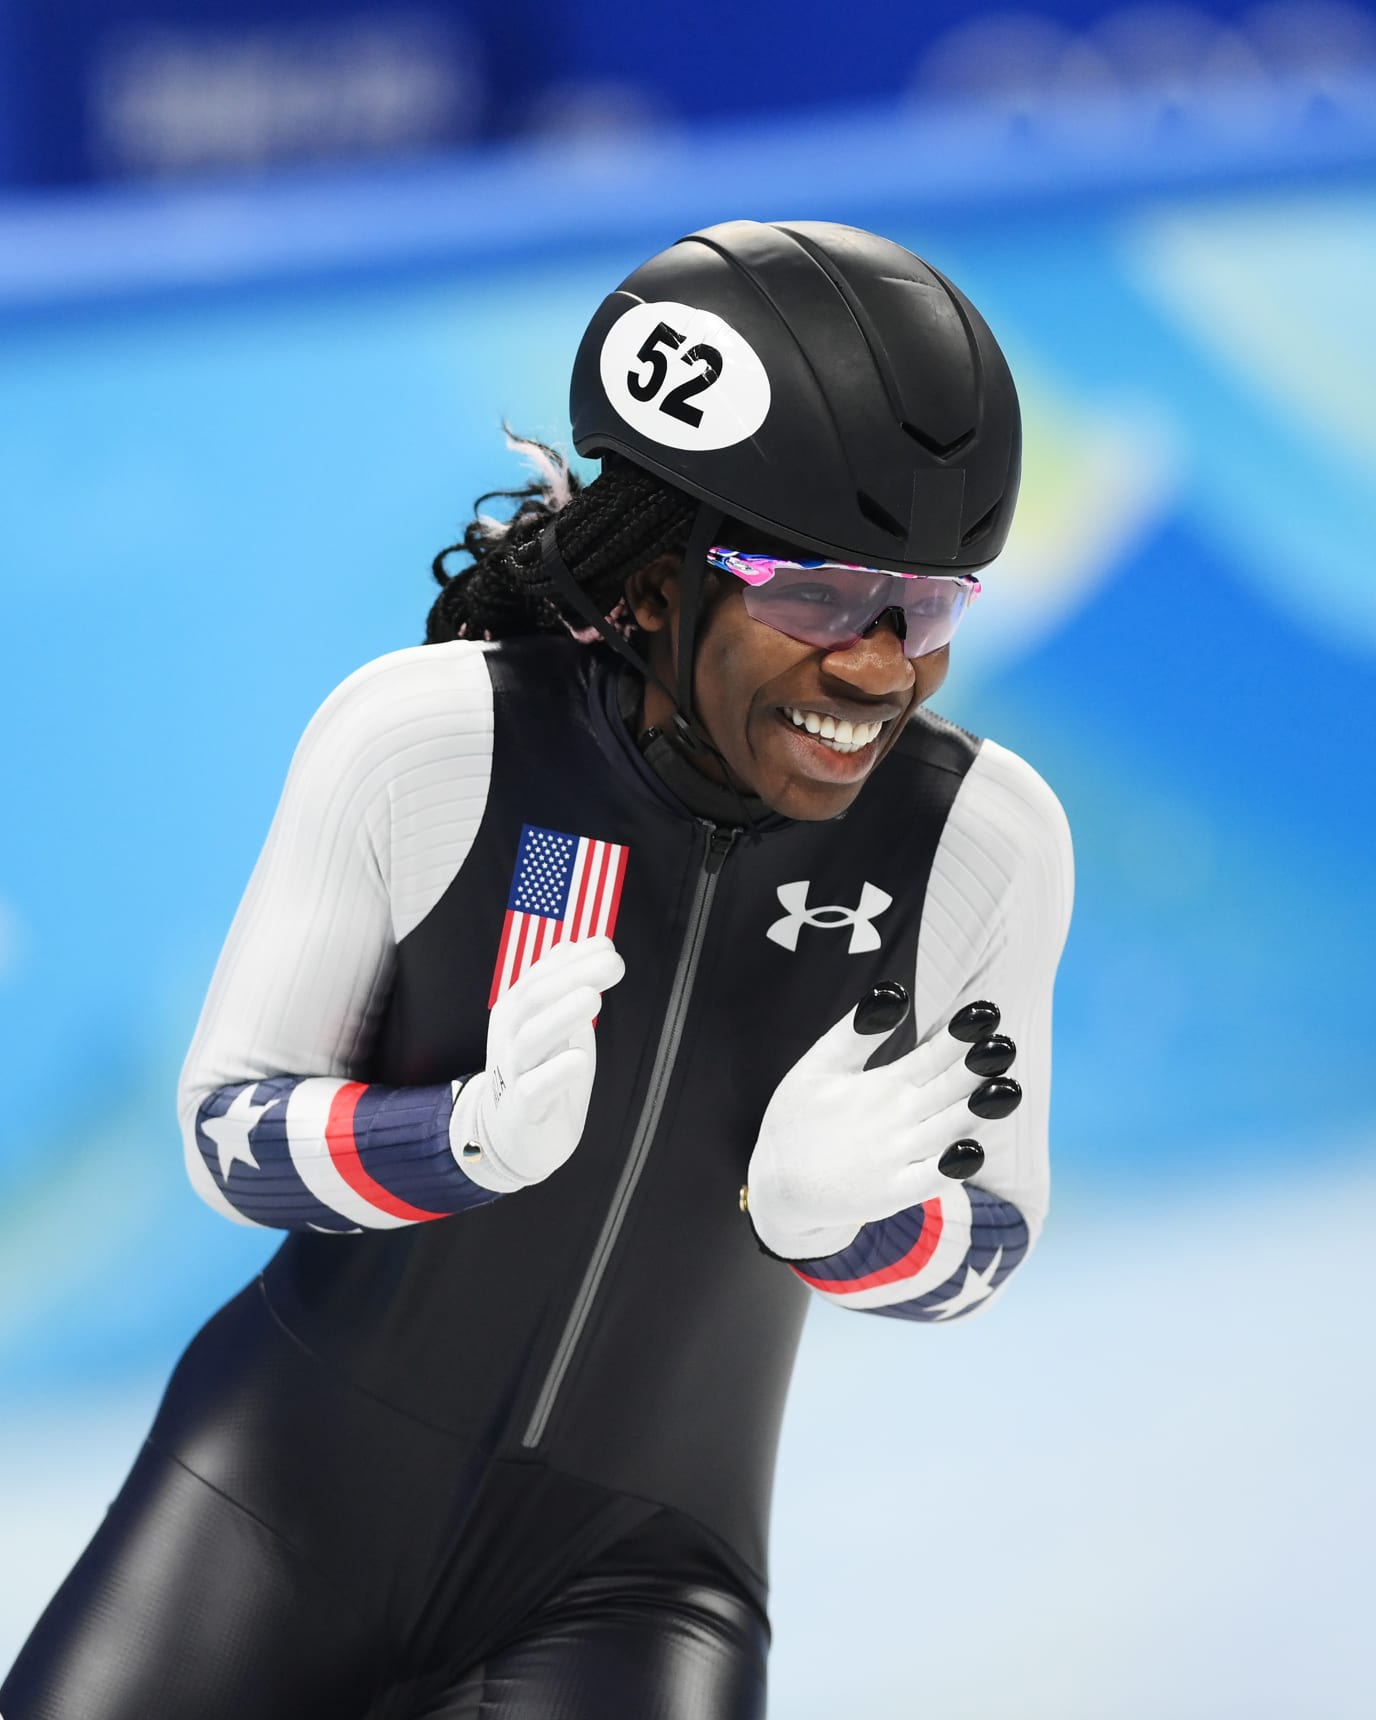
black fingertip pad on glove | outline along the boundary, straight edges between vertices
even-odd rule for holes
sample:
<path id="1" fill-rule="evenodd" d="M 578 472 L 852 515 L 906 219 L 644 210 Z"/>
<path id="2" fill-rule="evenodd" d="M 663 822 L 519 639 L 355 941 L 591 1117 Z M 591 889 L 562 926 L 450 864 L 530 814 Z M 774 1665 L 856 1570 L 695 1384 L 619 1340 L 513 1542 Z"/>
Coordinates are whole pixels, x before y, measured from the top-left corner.
<path id="1" fill-rule="evenodd" d="M 963 1139 L 954 1143 L 943 1152 L 938 1162 L 938 1171 L 950 1178 L 963 1181 L 975 1175 L 983 1166 L 985 1154 L 978 1140 Z"/>
<path id="2" fill-rule="evenodd" d="M 981 1084 L 968 1099 L 968 1107 L 975 1115 L 988 1120 L 996 1120 L 1008 1116 L 1021 1103 L 1022 1089 L 1017 1081 L 1007 1078 L 994 1078 Z"/>
<path id="3" fill-rule="evenodd" d="M 894 981 L 880 981 L 856 1006 L 853 1026 L 857 1033 L 871 1035 L 890 1032 L 906 1018 L 910 1005 L 909 993 L 901 983 Z"/>
<path id="4" fill-rule="evenodd" d="M 983 1077 L 1003 1075 L 1012 1064 L 1016 1054 L 1016 1044 L 1007 1036 L 995 1035 L 974 1045 L 964 1059 L 966 1069 Z"/>
<path id="5" fill-rule="evenodd" d="M 958 1011 L 949 1024 L 949 1030 L 953 1037 L 962 1042 L 972 1044 L 985 1039 L 996 1032 L 1000 1022 L 1000 1012 L 996 1005 L 987 1001 L 974 1001 Z"/>

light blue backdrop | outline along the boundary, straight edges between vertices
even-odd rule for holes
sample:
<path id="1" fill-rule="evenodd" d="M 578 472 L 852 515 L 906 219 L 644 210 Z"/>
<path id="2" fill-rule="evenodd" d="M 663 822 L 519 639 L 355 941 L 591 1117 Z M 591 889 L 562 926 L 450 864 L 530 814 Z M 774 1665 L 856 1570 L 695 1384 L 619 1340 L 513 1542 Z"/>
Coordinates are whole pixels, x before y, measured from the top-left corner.
<path id="1" fill-rule="evenodd" d="M 1348 1210 L 1369 1192 L 1375 828 L 1368 753 L 1376 724 L 1376 413 L 1376 181 L 1361 172 L 1078 195 L 924 204 L 919 176 L 876 199 L 859 150 L 851 180 L 831 150 L 823 216 L 881 227 L 956 278 L 1000 333 L 1024 389 L 1029 441 L 1023 519 L 959 641 L 942 711 L 1026 754 L 1062 795 L 1077 840 L 1079 900 L 1060 985 L 1054 1117 L 1057 1211 L 1023 1287 L 969 1334 L 878 1333 L 854 1317 L 817 1320 L 798 1390 L 815 1409 L 865 1356 L 891 1387 L 880 1450 L 927 1502 L 954 1440 L 978 1431 L 991 1479 L 1021 1499 L 1061 1476 L 1024 1530 L 1025 1591 L 946 1488 L 924 1558 L 981 1586 L 1008 1633 L 1007 1693 L 972 1685 L 947 1647 L 944 1714 L 1358 1714 L 1373 1694 L 1352 1636 L 1333 1648 L 1333 1607 L 1305 1571 L 1358 1572 L 1332 1499 L 1279 1544 L 1274 1495 L 1239 1493 L 1211 1529 L 1229 1465 L 1294 1497 L 1312 1441 L 1370 1444 L 1370 1404 L 1339 1354 L 1362 1286 Z M 14 301 L 0 320 L 0 697 L 7 740 L 0 761 L 0 1025 L 8 1098 L 0 1121 L 0 1512 L 37 1577 L 0 1588 L 0 1663 L 94 1523 L 181 1344 L 268 1247 L 201 1209 L 183 1183 L 171 1090 L 223 934 L 260 843 L 296 736 L 325 692 L 361 661 L 421 637 L 433 551 L 460 532 L 477 492 L 517 477 L 498 422 L 559 440 L 572 350 L 599 296 L 643 256 L 712 214 L 771 216 L 800 189 L 785 171 L 777 194 L 703 212 L 700 191 L 679 189 L 665 216 L 492 246 L 513 181 L 488 210 L 488 235 L 412 266 L 382 247 L 363 270 L 275 271 L 272 201 L 261 194 L 267 261 L 228 289 L 69 293 L 64 309 Z M 784 1465 L 779 1545 L 796 1552 L 781 1594 L 781 1673 L 801 1715 L 817 1684 L 801 1549 L 885 1503 L 836 1486 L 833 1445 L 796 1408 Z M 877 1575 L 855 1614 L 892 1623 L 867 1650 L 873 1702 L 901 1699 L 910 1585 L 943 1617 L 928 1565 Z M 1065 1595 L 1102 1597 L 1103 1526 L 1118 1499 L 1130 1519 L 1108 1546 L 1135 1573 L 1122 1606 L 1087 1629 L 1108 1660 L 1056 1626 Z M 1315 1638 L 1297 1625 L 1285 1677 L 1226 1644 L 1297 1609 L 1327 1641 L 1324 1706 L 1295 1707 L 1313 1675 Z M 121 205 L 58 208 L 87 281 L 120 269 Z M 336 224 L 396 219 L 387 187 L 292 187 Z M 1192 1665 L 1190 1695 L 1156 1708 L 1147 1669 L 1167 1641 Z M 1187 1650 L 1170 1609 L 1206 1568 Z M 537 161 L 524 170 L 558 208 L 561 169 Z M 1262 1591 L 1254 1576 L 1268 1546 L 1287 1569 Z M 989 1372 L 1018 1380 L 1014 1421 Z M 1199 1608 L 1213 1604 L 1225 1629 L 1202 1633 Z M 1067 1464 L 1101 1478 L 1080 1493 Z"/>

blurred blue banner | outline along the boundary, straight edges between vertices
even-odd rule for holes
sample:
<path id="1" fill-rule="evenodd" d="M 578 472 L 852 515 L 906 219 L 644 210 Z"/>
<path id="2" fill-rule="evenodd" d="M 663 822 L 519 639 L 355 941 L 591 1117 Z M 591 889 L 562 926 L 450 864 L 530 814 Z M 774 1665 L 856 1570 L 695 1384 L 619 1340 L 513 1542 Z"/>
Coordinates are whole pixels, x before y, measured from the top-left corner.
<path id="1" fill-rule="evenodd" d="M 711 119 L 844 110 L 861 101 L 895 109 L 912 100 L 973 101 L 1020 119 L 1079 102 L 1145 95 L 1168 116 L 1188 116 L 1222 86 L 1264 108 L 1276 79 L 1302 82 L 1307 98 L 1330 103 L 1354 70 L 1376 66 L 1376 14 L 1371 0 L 1209 0 L 1197 5 L 1090 0 L 1031 0 L 1018 7 L 936 0 L 918 9 L 895 0 L 855 0 L 842 17 L 816 0 L 742 6 L 730 0 L 607 1 L 593 8 L 543 0 L 132 0 L 13 0 L 0 13 L 0 183 L 48 186 L 97 179 L 174 179 L 225 172 L 254 173 L 288 164 L 399 156 L 496 137 L 540 135 L 570 144 L 653 136 Z"/>
<path id="2" fill-rule="evenodd" d="M 393 6 L 320 0 L 20 0 L 10 6 L 0 53 L 0 81 L 16 98 L 9 122 L 9 179 L 39 185 L 124 177 L 164 178 L 227 169 L 256 171 L 286 162 L 396 154 L 462 141 L 483 132 L 493 89 L 514 70 L 514 44 L 501 20 L 510 15 L 485 0 L 424 0 Z"/>

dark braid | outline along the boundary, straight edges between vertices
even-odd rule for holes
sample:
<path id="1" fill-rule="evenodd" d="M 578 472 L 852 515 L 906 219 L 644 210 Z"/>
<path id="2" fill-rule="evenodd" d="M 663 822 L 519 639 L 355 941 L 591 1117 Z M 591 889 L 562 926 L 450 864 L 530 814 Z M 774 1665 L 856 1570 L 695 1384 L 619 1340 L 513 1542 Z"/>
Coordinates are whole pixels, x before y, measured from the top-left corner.
<path id="1" fill-rule="evenodd" d="M 497 497 L 518 503 L 508 523 L 477 515 L 459 540 L 436 555 L 431 568 L 442 589 L 428 616 L 426 643 L 461 639 L 498 639 L 514 635 L 566 631 L 584 640 L 597 634 L 565 614 L 542 573 L 539 540 L 546 523 L 557 518 L 557 542 L 567 565 L 605 615 L 624 621 L 623 584 L 633 572 L 662 556 L 683 551 L 697 504 L 693 498 L 616 454 L 605 455 L 601 474 L 585 485 L 556 451 L 531 439 L 516 438 L 508 431 L 509 445 L 526 453 L 542 476 L 520 489 L 487 492 L 475 506 Z M 451 576 L 444 564 L 459 551 L 470 557 L 472 565 Z"/>

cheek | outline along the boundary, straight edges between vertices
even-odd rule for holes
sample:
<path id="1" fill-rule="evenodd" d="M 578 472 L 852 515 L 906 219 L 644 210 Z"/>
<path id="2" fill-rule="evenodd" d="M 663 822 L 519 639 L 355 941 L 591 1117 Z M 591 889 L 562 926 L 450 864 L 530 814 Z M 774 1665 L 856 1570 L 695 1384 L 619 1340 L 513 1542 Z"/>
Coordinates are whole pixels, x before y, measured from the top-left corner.
<path id="1" fill-rule="evenodd" d="M 738 641 L 732 638 L 718 640 L 710 661 L 711 707 L 718 720 L 725 749 L 737 751 L 749 745 L 747 730 L 751 719 L 751 689 L 755 683 L 750 678 L 754 669 L 748 653 Z"/>
<path id="2" fill-rule="evenodd" d="M 697 673 L 698 690 L 706 705 L 727 719 L 731 728 L 738 733 L 745 725 L 755 691 L 768 677 L 767 667 L 760 662 L 759 642 L 752 638 L 750 630 L 731 624 L 737 618 L 717 615 L 713 619 L 713 626 L 700 642 Z"/>
<path id="3" fill-rule="evenodd" d="M 938 650 L 915 660 L 915 704 L 924 703 L 938 691 L 946 679 L 949 669 L 949 646 L 944 646 Z"/>

